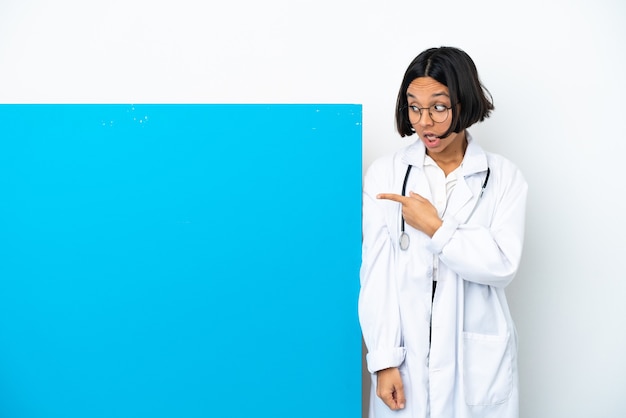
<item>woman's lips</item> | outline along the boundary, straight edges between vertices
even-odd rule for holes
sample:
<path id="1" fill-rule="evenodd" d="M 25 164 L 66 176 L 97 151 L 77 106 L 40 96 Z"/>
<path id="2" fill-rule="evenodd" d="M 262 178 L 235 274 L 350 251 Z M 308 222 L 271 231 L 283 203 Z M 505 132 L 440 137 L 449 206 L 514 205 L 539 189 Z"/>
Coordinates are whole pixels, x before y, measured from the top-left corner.
<path id="1" fill-rule="evenodd" d="M 440 144 L 441 140 L 442 139 L 438 136 L 432 133 L 426 133 L 422 135 L 425 144 L 430 147 L 436 147 Z"/>

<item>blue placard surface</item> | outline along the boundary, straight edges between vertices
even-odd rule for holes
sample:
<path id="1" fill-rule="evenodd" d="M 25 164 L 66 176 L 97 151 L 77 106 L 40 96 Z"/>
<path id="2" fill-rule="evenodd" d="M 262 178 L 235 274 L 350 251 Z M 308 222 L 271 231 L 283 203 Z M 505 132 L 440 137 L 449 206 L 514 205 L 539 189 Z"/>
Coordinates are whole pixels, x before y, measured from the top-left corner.
<path id="1" fill-rule="evenodd" d="M 361 340 L 356 313 L 361 234 L 361 105 L 243 105 L 0 105 L 0 418 L 263 417 L 361 417 Z"/>

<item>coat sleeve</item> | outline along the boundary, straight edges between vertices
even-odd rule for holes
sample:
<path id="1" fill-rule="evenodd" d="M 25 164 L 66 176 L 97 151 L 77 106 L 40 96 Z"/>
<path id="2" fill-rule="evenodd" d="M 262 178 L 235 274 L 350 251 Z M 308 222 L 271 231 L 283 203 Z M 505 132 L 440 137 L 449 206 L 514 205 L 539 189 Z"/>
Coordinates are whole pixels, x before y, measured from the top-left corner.
<path id="1" fill-rule="evenodd" d="M 443 218 L 443 226 L 433 235 L 428 248 L 434 253 L 453 271 L 467 281 L 504 288 L 513 280 L 520 264 L 524 235 L 526 202 L 528 186 L 520 171 L 507 160 L 502 160 L 493 167 L 499 171 L 498 179 L 490 191 L 490 198 L 494 202 L 491 222 L 487 225 L 481 225 L 470 219 L 465 225 L 452 217 Z"/>
<path id="2" fill-rule="evenodd" d="M 394 202 L 376 200 L 376 194 L 383 191 L 377 183 L 381 173 L 373 165 L 365 176 L 363 191 L 363 228 L 362 261 L 360 273 L 359 318 L 365 343 L 368 349 L 367 360 L 368 369 L 372 373 L 390 367 L 399 367 L 404 360 L 405 350 L 402 345 L 401 322 L 396 282 L 394 274 L 394 249 L 392 245 L 384 208 L 390 209 Z"/>

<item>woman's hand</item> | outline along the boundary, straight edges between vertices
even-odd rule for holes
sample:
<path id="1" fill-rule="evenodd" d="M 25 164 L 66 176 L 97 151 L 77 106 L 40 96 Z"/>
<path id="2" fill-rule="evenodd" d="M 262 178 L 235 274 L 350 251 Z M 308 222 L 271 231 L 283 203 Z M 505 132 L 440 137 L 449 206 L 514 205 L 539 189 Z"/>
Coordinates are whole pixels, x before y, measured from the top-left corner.
<path id="1" fill-rule="evenodd" d="M 377 396 L 392 410 L 397 410 L 405 408 L 405 398 L 402 380 L 399 369 L 394 367 L 378 371 L 377 374 Z"/>
<path id="2" fill-rule="evenodd" d="M 437 209 L 433 206 L 429 200 L 424 198 L 420 195 L 410 191 L 409 196 L 404 196 L 391 193 L 384 193 L 376 195 L 378 199 L 385 199 L 399 202 L 402 206 L 402 214 L 406 223 L 412 227 L 425 233 L 430 237 L 437 231 L 442 224 L 442 220 L 438 217 Z"/>

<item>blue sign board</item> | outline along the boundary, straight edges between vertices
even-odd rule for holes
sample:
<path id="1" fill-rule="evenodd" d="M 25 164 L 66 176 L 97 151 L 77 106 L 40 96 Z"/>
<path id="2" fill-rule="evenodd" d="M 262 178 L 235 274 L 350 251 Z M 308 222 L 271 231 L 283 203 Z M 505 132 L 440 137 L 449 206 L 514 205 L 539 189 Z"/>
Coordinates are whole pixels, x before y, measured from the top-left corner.
<path id="1" fill-rule="evenodd" d="M 356 308 L 361 235 L 361 105 L 0 105 L 0 416 L 9 418 L 266 417 L 361 417 L 361 340 Z"/>

